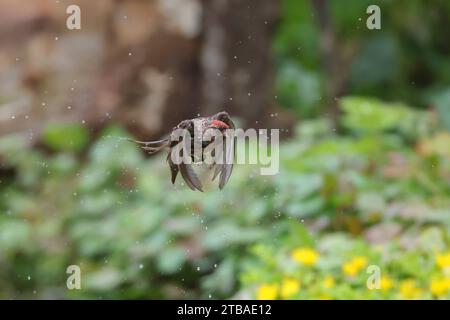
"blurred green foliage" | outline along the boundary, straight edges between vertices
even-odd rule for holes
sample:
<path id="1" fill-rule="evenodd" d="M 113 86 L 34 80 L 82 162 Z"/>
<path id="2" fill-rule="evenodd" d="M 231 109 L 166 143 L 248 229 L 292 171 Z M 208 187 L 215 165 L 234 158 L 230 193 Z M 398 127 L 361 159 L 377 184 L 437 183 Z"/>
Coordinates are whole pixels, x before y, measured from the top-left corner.
<path id="1" fill-rule="evenodd" d="M 331 0 L 326 2 L 329 7 L 329 17 L 336 36 L 336 58 L 341 54 L 350 57 L 349 68 L 344 68 L 341 75 L 345 80 L 343 91 L 347 94 L 376 97 L 384 100 L 399 101 L 421 108 L 435 107 L 445 118 L 448 126 L 449 102 L 444 93 L 450 91 L 450 44 L 446 32 L 450 27 L 450 3 L 445 0 L 436 0 L 431 4 L 426 1 L 357 0 L 350 1 Z M 274 43 L 274 49 L 278 73 L 276 84 L 278 102 L 282 105 L 290 108 L 303 117 L 320 115 L 327 106 L 325 84 L 330 80 L 324 72 L 321 57 L 320 40 L 323 36 L 320 32 L 310 1 L 282 0 L 282 16 Z M 367 6 L 377 4 L 381 10 L 381 30 L 368 30 L 365 22 L 369 16 L 366 12 Z"/>
<path id="2" fill-rule="evenodd" d="M 136 145 L 122 139 L 127 133 L 116 126 L 109 126 L 93 144 L 84 148 L 57 148 L 54 138 L 44 140 L 55 152 L 27 148 L 26 141 L 11 136 L 0 139 L 0 298 L 218 298 L 239 297 L 282 298 L 449 298 L 450 286 L 446 253 L 449 249 L 450 222 L 448 218 L 450 203 L 450 135 L 441 130 L 434 113 L 418 111 L 403 105 L 397 106 L 371 98 L 347 97 L 340 101 L 345 114 L 341 117 L 348 134 L 336 135 L 327 121 L 320 119 L 304 122 L 298 129 L 296 136 L 281 145 L 281 171 L 276 176 L 260 176 L 256 166 L 238 166 L 226 188 L 220 192 L 211 184 L 207 193 L 193 192 L 181 183 L 171 187 L 168 168 L 163 155 L 146 159 Z M 382 277 L 382 290 L 368 290 L 366 286 L 366 265 L 380 265 Z M 73 264 L 81 266 L 82 290 L 66 289 L 66 268 Z M 71 129 L 65 133 L 74 141 L 84 141 L 85 130 Z"/>

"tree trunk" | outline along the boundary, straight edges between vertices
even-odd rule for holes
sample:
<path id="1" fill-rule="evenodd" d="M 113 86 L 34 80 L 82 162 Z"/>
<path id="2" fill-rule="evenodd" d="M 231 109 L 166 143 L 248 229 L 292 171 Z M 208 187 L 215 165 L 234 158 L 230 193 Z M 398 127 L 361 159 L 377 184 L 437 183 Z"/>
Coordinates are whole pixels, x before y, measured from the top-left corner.
<path id="1" fill-rule="evenodd" d="M 265 118 L 273 100 L 273 85 L 274 73 L 271 50 L 272 38 L 275 24 L 279 16 L 279 1 L 267 0 L 254 1 L 250 0 L 215 0 L 213 1 L 204 1 L 205 12 L 204 25 L 204 36 L 202 46 L 201 63 L 203 76 L 202 87 L 204 112 L 210 114 L 214 113 L 220 110 L 227 110 L 232 114 L 242 117 L 249 124 L 254 125 L 255 121 Z"/>

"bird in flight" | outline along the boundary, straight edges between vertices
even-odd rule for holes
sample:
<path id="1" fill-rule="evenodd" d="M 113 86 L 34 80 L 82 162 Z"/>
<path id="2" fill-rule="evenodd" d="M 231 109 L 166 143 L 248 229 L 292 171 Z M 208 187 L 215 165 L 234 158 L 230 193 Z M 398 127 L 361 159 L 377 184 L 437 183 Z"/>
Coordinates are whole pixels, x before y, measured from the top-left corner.
<path id="1" fill-rule="evenodd" d="M 214 160 L 208 166 L 209 170 L 214 170 L 213 181 L 219 175 L 219 189 L 222 189 L 228 181 L 231 175 L 233 167 L 234 149 L 234 135 L 230 135 L 226 134 L 226 130 L 235 128 L 234 124 L 227 112 L 223 111 L 208 117 L 199 117 L 183 121 L 173 128 L 171 133 L 166 137 L 160 140 L 147 142 L 131 140 L 132 141 L 141 144 L 143 149 L 153 154 L 168 147 L 169 151 L 167 158 L 170 167 L 172 184 L 174 184 L 178 173 L 180 173 L 188 187 L 195 191 L 196 190 L 203 191 L 201 182 L 191 165 L 190 161 L 173 161 L 172 152 L 177 147 L 177 151 L 181 149 L 180 153 L 183 157 L 183 151 L 188 150 L 188 158 L 195 162 L 199 160 L 194 151 L 201 150 L 200 158 L 202 159 L 206 156 L 205 152 L 209 152 Z M 205 136 L 211 131 L 215 134 L 221 135 L 221 139 L 217 139 L 213 136 L 205 140 Z M 188 134 L 181 137 L 174 133 L 182 131 Z M 217 142 L 217 148 L 207 148 L 210 144 Z"/>

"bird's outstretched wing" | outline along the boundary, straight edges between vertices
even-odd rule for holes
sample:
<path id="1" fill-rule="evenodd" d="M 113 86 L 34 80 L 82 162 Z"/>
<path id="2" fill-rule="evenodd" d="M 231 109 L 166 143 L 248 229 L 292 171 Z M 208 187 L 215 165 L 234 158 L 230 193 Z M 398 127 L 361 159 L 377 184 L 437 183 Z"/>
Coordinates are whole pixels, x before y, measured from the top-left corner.
<path id="1" fill-rule="evenodd" d="M 178 166 L 184 180 L 189 187 L 193 190 L 197 189 L 198 190 L 202 192 L 203 192 L 201 183 L 199 179 L 192 168 L 191 164 L 186 164 L 182 163 Z"/>
<path id="2" fill-rule="evenodd" d="M 233 169 L 233 164 L 235 152 L 235 139 L 234 134 L 230 135 L 225 132 L 223 138 L 223 143 L 222 152 L 219 156 L 223 157 L 222 164 L 216 164 L 214 169 L 213 180 L 220 174 L 219 183 L 219 189 L 223 189 L 230 177 Z M 221 112 L 214 116 L 219 120 L 222 121 L 228 125 L 230 129 L 235 129 L 235 125 L 229 116 L 226 112 Z"/>
<path id="3" fill-rule="evenodd" d="M 177 175 L 179 171 L 179 170 L 178 166 L 173 163 L 171 156 L 171 152 L 169 152 L 167 158 L 167 160 L 169 164 L 171 172 L 171 180 L 172 184 L 174 184 L 176 180 Z"/>
<path id="4" fill-rule="evenodd" d="M 183 162 L 177 165 L 173 162 L 171 156 L 172 148 L 176 146 L 180 143 L 188 144 L 192 147 L 193 124 L 191 120 L 184 120 L 173 129 L 185 129 L 189 131 L 191 135 L 191 140 L 184 139 L 179 141 L 172 140 L 170 144 L 171 149 L 167 158 L 169 163 L 170 168 L 172 175 L 172 184 L 174 184 L 177 176 L 178 172 L 180 172 L 186 184 L 193 190 L 198 190 L 203 192 L 202 187 L 200 180 L 193 169 L 191 165 Z"/>

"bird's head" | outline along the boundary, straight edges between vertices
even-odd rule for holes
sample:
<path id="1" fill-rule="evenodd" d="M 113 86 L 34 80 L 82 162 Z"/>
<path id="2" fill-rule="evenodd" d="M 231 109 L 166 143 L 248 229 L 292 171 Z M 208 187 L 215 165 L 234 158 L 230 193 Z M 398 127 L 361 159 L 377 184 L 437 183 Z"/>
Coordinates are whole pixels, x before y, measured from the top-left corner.
<path id="1" fill-rule="evenodd" d="M 223 111 L 216 114 L 211 117 L 212 121 L 211 122 L 210 127 L 217 129 L 221 131 L 232 128 L 232 125 L 230 125 L 231 120 L 227 112 Z"/>
<path id="2" fill-rule="evenodd" d="M 210 127 L 213 128 L 218 129 L 222 131 L 223 130 L 231 128 L 224 122 L 220 120 L 214 119 L 211 123 Z"/>

